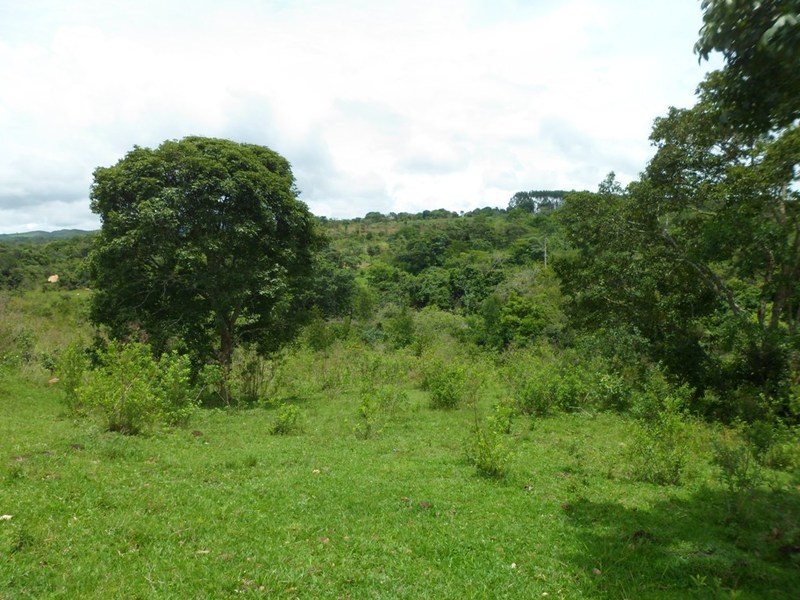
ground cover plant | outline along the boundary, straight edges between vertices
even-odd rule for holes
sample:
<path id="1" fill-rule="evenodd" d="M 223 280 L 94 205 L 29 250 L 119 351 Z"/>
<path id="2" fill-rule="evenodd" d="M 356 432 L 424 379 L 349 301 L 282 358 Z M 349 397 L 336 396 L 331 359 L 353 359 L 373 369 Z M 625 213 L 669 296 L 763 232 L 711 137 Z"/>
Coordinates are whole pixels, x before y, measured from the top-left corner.
<path id="1" fill-rule="evenodd" d="M 780 470 L 760 465 L 758 479 L 743 481 L 736 466 L 736 444 L 749 444 L 742 434 L 685 417 L 683 433 L 688 451 L 679 482 L 665 486 L 631 474 L 631 435 L 642 421 L 617 412 L 553 410 L 547 417 L 512 410 L 513 388 L 501 376 L 487 382 L 469 401 L 448 410 L 435 409 L 420 377 L 426 356 L 402 358 L 379 388 L 364 388 L 363 374 L 376 365 L 393 364 L 393 350 L 361 346 L 364 370 L 333 382 L 324 374 L 342 361 L 343 348 L 317 352 L 302 348 L 284 358 L 284 368 L 313 368 L 323 376 L 301 388 L 277 382 L 272 403 L 197 410 L 186 427 L 162 426 L 137 436 L 108 431 L 101 420 L 73 417 L 66 409 L 62 390 L 40 378 L 4 371 L 0 409 L 0 598 L 137 597 L 415 598 L 524 597 L 589 598 L 791 598 L 800 584 L 800 506 L 797 464 Z M 483 468 L 464 451 L 476 442 L 506 447 L 501 472 Z M 302 427 L 275 436 L 276 423 L 290 423 L 302 413 Z M 365 410 L 373 419 L 369 436 L 363 434 Z M 547 368 L 548 358 L 530 369 Z M 476 414 L 481 434 L 475 438 Z"/>

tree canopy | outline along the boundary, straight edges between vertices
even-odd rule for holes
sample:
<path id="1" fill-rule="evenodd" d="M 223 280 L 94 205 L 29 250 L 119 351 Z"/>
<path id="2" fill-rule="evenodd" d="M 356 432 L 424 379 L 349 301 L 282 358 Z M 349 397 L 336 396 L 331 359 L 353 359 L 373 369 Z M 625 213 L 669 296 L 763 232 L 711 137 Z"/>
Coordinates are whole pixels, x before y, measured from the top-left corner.
<path id="1" fill-rule="evenodd" d="M 640 179 L 625 190 L 606 182 L 597 194 L 569 194 L 561 219 L 574 250 L 556 266 L 568 295 L 573 323 L 587 327 L 622 327 L 646 338 L 650 356 L 668 366 L 673 373 L 698 388 L 755 398 L 756 413 L 772 412 L 795 419 L 800 367 L 800 219 L 798 185 L 800 158 L 800 78 L 800 36 L 797 17 L 800 1 L 705 0 L 703 28 L 696 49 L 704 59 L 713 51 L 721 51 L 726 62 L 723 69 L 710 73 L 698 90 L 698 102 L 690 109 L 671 108 L 666 116 L 656 119 L 651 137 L 657 151 Z M 736 414 L 735 408 L 722 409 L 728 417 Z"/>
<path id="2" fill-rule="evenodd" d="M 266 147 L 217 139 L 188 137 L 178 141 L 166 141 L 155 149 L 136 147 L 115 165 L 96 169 L 91 194 L 91 209 L 101 217 L 102 226 L 89 260 L 94 288 L 92 320 L 108 326 L 115 337 L 144 336 L 157 350 L 178 339 L 200 362 L 215 358 L 224 367 L 230 364 L 234 347 L 238 341 L 254 341 L 263 352 L 276 348 L 292 335 L 300 317 L 301 289 L 312 267 L 313 253 L 321 241 L 308 208 L 298 198 L 290 165 L 283 157 Z"/>
<path id="3" fill-rule="evenodd" d="M 695 48 L 701 59 L 707 59 L 713 51 L 721 52 L 726 62 L 725 67 L 713 76 L 714 82 L 709 88 L 714 94 L 716 102 L 725 109 L 724 117 L 739 126 L 758 131 L 786 127 L 800 117 L 800 0 L 702 0 L 704 25 Z"/>

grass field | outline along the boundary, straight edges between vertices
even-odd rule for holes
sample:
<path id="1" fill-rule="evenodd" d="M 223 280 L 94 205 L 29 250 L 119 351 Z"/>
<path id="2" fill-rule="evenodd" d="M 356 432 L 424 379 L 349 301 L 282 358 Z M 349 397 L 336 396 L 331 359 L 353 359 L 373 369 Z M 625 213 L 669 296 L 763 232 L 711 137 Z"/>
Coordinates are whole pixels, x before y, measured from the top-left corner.
<path id="1" fill-rule="evenodd" d="M 631 419 L 614 414 L 562 414 L 546 418 L 517 417 L 506 440 L 512 452 L 504 479 L 480 477 L 464 456 L 474 417 L 472 409 L 431 410 L 427 393 L 409 384 L 406 403 L 386 420 L 381 431 L 365 440 L 354 435 L 360 395 L 346 388 L 309 394 L 293 401 L 304 411 L 304 429 L 297 435 L 269 435 L 277 409 L 199 410 L 188 427 L 131 437 L 104 431 L 92 420 L 65 417 L 58 388 L 8 373 L 0 381 L 0 515 L 0 598 L 439 598 L 796 598 L 800 592 L 800 560 L 790 549 L 800 534 L 800 481 L 796 474 L 767 470 L 763 482 L 740 495 L 726 490 L 708 457 L 711 429 L 692 423 L 692 452 L 682 486 L 659 486 L 630 479 L 625 455 L 635 426 Z"/>

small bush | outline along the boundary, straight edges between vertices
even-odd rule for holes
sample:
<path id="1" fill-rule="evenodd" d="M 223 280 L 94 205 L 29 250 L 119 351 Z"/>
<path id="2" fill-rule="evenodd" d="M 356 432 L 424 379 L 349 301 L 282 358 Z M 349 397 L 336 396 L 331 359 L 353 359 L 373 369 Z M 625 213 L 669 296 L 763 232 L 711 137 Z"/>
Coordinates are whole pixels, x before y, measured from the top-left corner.
<path id="1" fill-rule="evenodd" d="M 284 403 L 278 409 L 274 420 L 270 428 L 271 435 L 296 435 L 302 433 L 303 429 L 303 412 L 301 408 L 295 405 Z"/>
<path id="2" fill-rule="evenodd" d="M 152 425 L 158 418 L 161 412 L 161 402 L 153 386 L 158 376 L 158 366 L 153 358 L 148 346 L 136 343 L 125 345 L 112 341 L 100 357 L 102 366 L 91 373 L 87 382 L 77 390 L 80 402 L 100 413 L 108 430 L 129 434 L 136 434 Z"/>
<path id="3" fill-rule="evenodd" d="M 78 393 L 85 380 L 89 362 L 82 343 L 74 342 L 67 347 L 60 357 L 56 369 L 56 373 L 59 379 L 59 384 L 64 392 L 64 402 L 69 414 L 82 414 L 86 408 Z"/>
<path id="4" fill-rule="evenodd" d="M 360 439 L 368 439 L 381 433 L 386 424 L 397 412 L 408 404 L 408 396 L 405 391 L 396 388 L 392 386 L 385 386 L 378 389 L 368 389 L 362 392 L 358 410 L 358 420 L 353 429 L 355 436 Z"/>
<path id="5" fill-rule="evenodd" d="M 190 387 L 191 365 L 189 357 L 173 351 L 162 356 L 158 364 L 157 392 L 161 400 L 161 417 L 167 425 L 185 425 L 197 407 L 200 393 Z"/>
<path id="6" fill-rule="evenodd" d="M 720 468 L 720 475 L 723 482 L 731 494 L 737 495 L 751 490 L 759 484 L 762 478 L 762 472 L 754 454 L 752 446 L 733 435 L 723 435 L 713 442 L 713 464 Z"/>
<path id="7" fill-rule="evenodd" d="M 667 412 L 681 410 L 690 405 L 694 391 L 687 383 L 677 387 L 670 384 L 659 367 L 650 367 L 641 390 L 633 395 L 630 413 L 638 419 L 646 422 L 657 421 Z"/>
<path id="8" fill-rule="evenodd" d="M 740 423 L 738 427 L 741 436 L 750 445 L 753 455 L 760 465 L 776 469 L 792 469 L 800 466 L 800 427 L 791 428 L 778 420 L 760 420 L 748 424 Z"/>
<path id="9" fill-rule="evenodd" d="M 307 346 L 312 350 L 316 352 L 327 350 L 336 340 L 336 331 L 334 327 L 325 321 L 318 313 L 305 328 L 302 335 L 302 339 Z"/>
<path id="10" fill-rule="evenodd" d="M 680 485 L 688 455 L 687 439 L 688 437 L 686 424 L 680 411 L 675 405 L 668 405 L 655 417 L 639 424 L 633 436 L 633 443 L 628 447 L 627 457 L 632 477 L 637 480 L 662 485 Z"/>
<path id="11" fill-rule="evenodd" d="M 467 441 L 466 450 L 467 461 L 475 467 L 479 475 L 494 478 L 500 478 L 505 476 L 507 472 L 507 467 L 511 454 L 506 445 L 503 433 L 495 429 L 497 422 L 493 422 L 488 419 L 484 424 L 476 425 Z"/>
<path id="12" fill-rule="evenodd" d="M 466 370 L 463 365 L 456 363 L 446 364 L 434 360 L 425 371 L 424 380 L 425 387 L 429 390 L 431 407 L 435 409 L 453 409 L 458 407 L 464 399 L 467 391 Z"/>
<path id="13" fill-rule="evenodd" d="M 504 434 L 511 434 L 512 420 L 516 414 L 516 410 L 513 403 L 509 400 L 504 400 L 494 405 L 492 414 L 487 417 L 487 425 L 494 431 Z"/>
<path id="14" fill-rule="evenodd" d="M 366 393 L 361 396 L 358 409 L 358 420 L 353 429 L 355 436 L 360 439 L 368 439 L 380 432 L 379 424 L 381 419 L 379 399 L 373 393 Z"/>
<path id="15" fill-rule="evenodd" d="M 108 430 L 129 434 L 140 433 L 160 421 L 171 425 L 185 423 L 197 405 L 197 395 L 189 386 L 190 363 L 188 358 L 174 353 L 164 355 L 160 363 L 155 360 L 148 345 L 139 343 L 123 344 L 112 342 L 100 354 L 100 368 L 88 373 L 86 381 L 75 390 L 78 404 L 100 413 Z"/>
<path id="16" fill-rule="evenodd" d="M 275 363 L 260 356 L 254 346 L 242 346 L 235 349 L 231 371 L 230 384 L 232 395 L 237 403 L 253 404 L 259 402 L 264 402 L 269 394 L 269 388 L 275 376 Z"/>
<path id="17" fill-rule="evenodd" d="M 384 328 L 388 341 L 392 344 L 394 348 L 403 348 L 411 345 L 414 340 L 415 327 L 413 313 L 405 304 L 396 313 L 387 315 L 384 324 Z"/>
<path id="18" fill-rule="evenodd" d="M 625 380 L 601 360 L 587 360 L 573 351 L 563 351 L 557 355 L 547 345 L 508 354 L 504 371 L 520 412 L 532 415 L 543 416 L 556 411 L 566 411 L 621 410 L 627 407 L 629 399 L 629 387 Z"/>

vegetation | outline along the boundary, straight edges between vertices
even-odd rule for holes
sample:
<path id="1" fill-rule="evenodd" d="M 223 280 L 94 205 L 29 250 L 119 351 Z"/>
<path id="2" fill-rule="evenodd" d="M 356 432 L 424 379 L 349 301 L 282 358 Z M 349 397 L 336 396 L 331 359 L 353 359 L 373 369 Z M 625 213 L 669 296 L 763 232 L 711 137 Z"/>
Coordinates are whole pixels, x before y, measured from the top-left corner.
<path id="1" fill-rule="evenodd" d="M 102 226 L 90 257 L 93 294 L 92 318 L 108 327 L 115 338 L 140 336 L 156 347 L 157 354 L 174 344 L 189 352 L 197 364 L 214 356 L 227 374 L 238 341 L 254 341 L 259 349 L 271 350 L 290 337 L 298 323 L 299 291 L 311 269 L 312 253 L 318 243 L 308 208 L 296 199 L 293 176 L 286 160 L 266 147 L 194 137 L 165 142 L 155 150 L 135 148 L 113 167 L 96 169 L 92 195 L 92 210 L 100 215 Z"/>
<path id="2" fill-rule="evenodd" d="M 0 597 L 312 597 L 794 598 L 800 586 L 800 299 L 797 95 L 749 84 L 762 59 L 794 49 L 796 16 L 791 3 L 708 2 L 699 52 L 724 51 L 728 65 L 702 83 L 696 106 L 655 120 L 655 154 L 640 180 L 623 189 L 611 174 L 596 191 L 535 190 L 515 193 L 507 208 L 486 208 L 459 215 L 443 209 L 342 220 L 314 219 L 296 199 L 289 164 L 269 149 L 198 137 L 133 151 L 113 168 L 97 170 L 93 196 L 104 230 L 94 235 L 46 241 L 16 240 L 0 248 Z M 745 97 L 759 99 L 748 119 L 735 110 Z"/>

